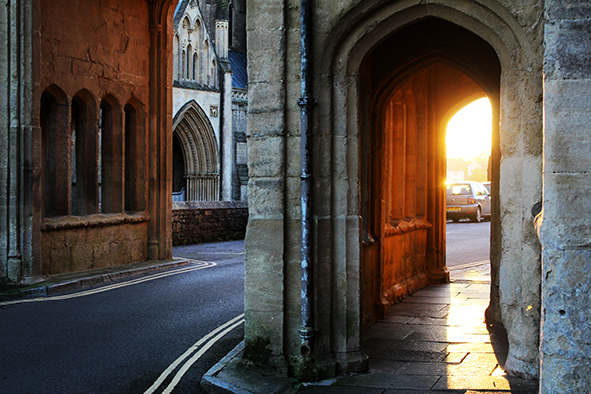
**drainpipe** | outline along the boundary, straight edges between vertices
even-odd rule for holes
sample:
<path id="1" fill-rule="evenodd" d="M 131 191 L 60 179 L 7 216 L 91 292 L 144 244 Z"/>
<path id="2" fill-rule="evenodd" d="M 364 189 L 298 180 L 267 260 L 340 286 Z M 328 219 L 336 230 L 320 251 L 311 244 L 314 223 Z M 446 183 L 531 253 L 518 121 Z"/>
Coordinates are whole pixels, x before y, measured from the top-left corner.
<path id="1" fill-rule="evenodd" d="M 312 324 L 312 269 L 311 246 L 311 146 L 310 117 L 314 101 L 310 94 L 310 35 L 311 25 L 310 0 L 301 0 L 301 96 L 298 102 L 301 110 L 301 325 L 299 332 L 301 339 L 301 354 L 306 357 L 311 353 L 312 341 L 315 331 Z"/>

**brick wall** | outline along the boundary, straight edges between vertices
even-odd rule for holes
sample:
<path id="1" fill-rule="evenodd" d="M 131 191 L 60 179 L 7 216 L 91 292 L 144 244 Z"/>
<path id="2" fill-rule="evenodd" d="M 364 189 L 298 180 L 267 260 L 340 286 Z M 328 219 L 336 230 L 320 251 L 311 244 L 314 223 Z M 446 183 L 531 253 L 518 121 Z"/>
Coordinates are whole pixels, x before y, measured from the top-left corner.
<path id="1" fill-rule="evenodd" d="M 217 202 L 173 202 L 172 221 L 173 219 L 173 232 L 172 236 L 174 245 L 179 245 L 197 243 L 239 239 L 243 239 L 245 234 L 248 217 L 248 210 L 247 203 L 242 201 L 238 202 L 219 201 Z"/>

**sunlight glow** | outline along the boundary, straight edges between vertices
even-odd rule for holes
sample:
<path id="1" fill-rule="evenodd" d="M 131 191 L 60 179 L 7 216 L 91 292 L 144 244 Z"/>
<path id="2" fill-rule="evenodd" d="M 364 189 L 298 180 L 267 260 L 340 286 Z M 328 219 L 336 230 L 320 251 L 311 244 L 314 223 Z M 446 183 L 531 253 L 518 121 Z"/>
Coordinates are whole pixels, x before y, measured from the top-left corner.
<path id="1" fill-rule="evenodd" d="M 449 122 L 447 128 L 446 140 L 447 150 L 447 158 L 462 158 L 465 160 L 469 160 L 479 157 L 489 157 L 491 149 L 492 119 L 492 110 L 490 102 L 488 98 L 482 98 L 471 103 L 460 110 L 454 116 Z"/>

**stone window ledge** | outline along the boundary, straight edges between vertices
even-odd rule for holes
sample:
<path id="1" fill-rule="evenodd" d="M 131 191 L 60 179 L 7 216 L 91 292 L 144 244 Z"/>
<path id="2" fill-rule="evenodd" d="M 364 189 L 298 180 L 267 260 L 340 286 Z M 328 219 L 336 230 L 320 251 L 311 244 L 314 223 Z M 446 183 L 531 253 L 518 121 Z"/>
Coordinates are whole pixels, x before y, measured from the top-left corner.
<path id="1" fill-rule="evenodd" d="M 96 214 L 85 216 L 64 216 L 60 217 L 44 218 L 41 229 L 46 232 L 59 230 L 90 227 L 102 227 L 118 225 L 122 224 L 146 222 L 150 220 L 150 214 L 144 211 L 144 212 L 115 213 L 113 214 Z"/>

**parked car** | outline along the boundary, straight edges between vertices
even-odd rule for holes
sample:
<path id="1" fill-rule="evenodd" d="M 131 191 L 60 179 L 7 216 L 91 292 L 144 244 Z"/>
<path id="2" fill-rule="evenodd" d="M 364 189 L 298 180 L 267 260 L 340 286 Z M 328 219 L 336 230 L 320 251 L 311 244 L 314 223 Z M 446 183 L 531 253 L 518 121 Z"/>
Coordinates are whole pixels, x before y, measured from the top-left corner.
<path id="1" fill-rule="evenodd" d="M 491 193 L 491 182 L 489 181 L 485 182 L 482 182 L 482 183 L 487 190 L 490 195 Z"/>
<path id="2" fill-rule="evenodd" d="M 447 185 L 447 206 L 446 211 L 448 220 L 452 220 L 457 223 L 460 219 L 467 218 L 474 222 L 479 222 L 484 218 L 490 218 L 491 214 L 491 199 L 490 194 L 486 188 L 480 182 L 468 181 L 463 181 L 459 182 L 452 182 Z"/>

